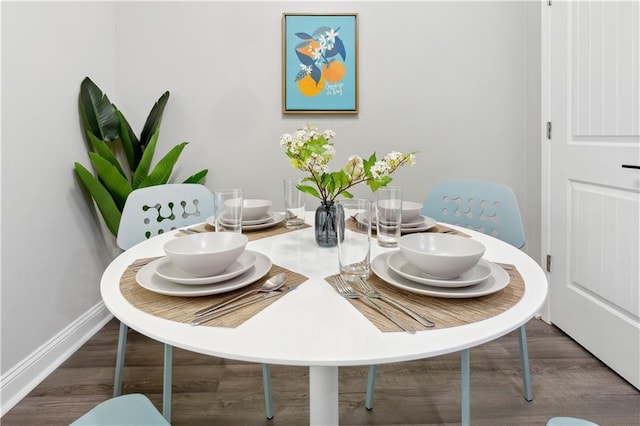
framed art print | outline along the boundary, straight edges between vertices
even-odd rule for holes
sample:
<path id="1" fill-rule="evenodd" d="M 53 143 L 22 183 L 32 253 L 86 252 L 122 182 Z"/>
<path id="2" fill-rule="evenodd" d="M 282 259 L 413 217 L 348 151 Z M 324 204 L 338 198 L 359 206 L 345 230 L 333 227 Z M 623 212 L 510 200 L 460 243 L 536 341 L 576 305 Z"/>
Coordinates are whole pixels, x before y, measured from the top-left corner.
<path id="1" fill-rule="evenodd" d="M 283 69 L 282 93 L 283 113 L 298 114 L 320 113 L 335 114 L 358 114 L 358 14 L 283 14 L 282 30 L 283 36 L 282 47 Z"/>

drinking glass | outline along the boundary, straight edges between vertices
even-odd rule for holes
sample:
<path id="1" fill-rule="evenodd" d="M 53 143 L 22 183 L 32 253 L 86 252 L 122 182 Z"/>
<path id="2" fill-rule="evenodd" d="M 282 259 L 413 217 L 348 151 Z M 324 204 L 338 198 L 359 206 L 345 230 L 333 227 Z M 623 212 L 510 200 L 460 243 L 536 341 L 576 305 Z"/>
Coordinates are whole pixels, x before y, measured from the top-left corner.
<path id="1" fill-rule="evenodd" d="M 217 232 L 233 232 L 242 233 L 243 189 L 219 189 L 214 192 L 215 216 L 215 227 Z"/>
<path id="2" fill-rule="evenodd" d="M 370 251 L 371 229 L 372 205 L 371 200 L 361 199 L 348 199 L 338 201 L 340 208 L 337 209 L 337 219 L 338 251 L 340 275 L 345 279 L 349 281 L 354 281 L 358 278 L 367 279 L 370 275 Z M 352 230 L 346 229 L 343 225 L 348 218 L 354 217 L 357 213 L 358 219 L 355 223 L 356 229 Z"/>
<path id="3" fill-rule="evenodd" d="M 302 227 L 304 225 L 305 215 L 305 194 L 296 187 L 301 183 L 300 179 L 284 179 L 284 194 L 285 216 L 285 224 L 286 228 L 295 229 Z"/>
<path id="4" fill-rule="evenodd" d="M 402 220 L 402 191 L 400 187 L 394 186 L 388 186 L 376 190 L 377 197 L 376 202 L 376 229 L 378 244 L 383 247 L 396 247 L 401 234 Z"/>

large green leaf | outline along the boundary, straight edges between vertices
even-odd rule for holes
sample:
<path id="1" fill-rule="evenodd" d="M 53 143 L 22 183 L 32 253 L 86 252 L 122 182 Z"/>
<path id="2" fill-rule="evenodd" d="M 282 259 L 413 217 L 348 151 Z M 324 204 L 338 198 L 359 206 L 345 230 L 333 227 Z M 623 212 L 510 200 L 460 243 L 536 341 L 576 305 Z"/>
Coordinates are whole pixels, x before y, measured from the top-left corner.
<path id="1" fill-rule="evenodd" d="M 159 131 L 156 131 L 152 136 L 150 142 L 146 147 L 143 152 L 142 157 L 134 173 L 132 184 L 133 189 L 137 189 L 143 181 L 147 178 L 151 165 L 155 151 L 156 146 L 159 134 Z"/>
<path id="2" fill-rule="evenodd" d="M 160 126 L 164 109 L 169 98 L 169 91 L 166 91 L 153 106 L 147 118 L 140 136 L 140 144 L 145 148 L 149 142 L 153 134 L 157 132 Z"/>
<path id="3" fill-rule="evenodd" d="M 374 179 L 367 181 L 367 185 L 370 186 L 371 191 L 375 192 L 378 189 L 387 185 L 393 180 L 390 176 L 384 176 L 377 179 Z"/>
<path id="4" fill-rule="evenodd" d="M 120 125 L 120 138 L 131 171 L 135 171 L 142 157 L 142 149 L 139 141 L 128 122 L 120 110 L 116 109 L 116 113 L 119 119 Z"/>
<path id="5" fill-rule="evenodd" d="M 120 126 L 114 107 L 106 96 L 87 76 L 81 84 L 79 99 L 79 106 L 85 131 L 89 131 L 102 140 L 109 142 L 118 138 Z"/>
<path id="6" fill-rule="evenodd" d="M 200 171 L 189 177 L 183 181 L 183 183 L 188 184 L 188 183 L 192 184 L 196 184 L 201 182 L 206 176 L 208 173 L 208 169 L 204 169 Z"/>
<path id="7" fill-rule="evenodd" d="M 318 191 L 315 187 L 304 185 L 298 185 L 297 188 L 301 191 L 308 194 L 312 195 L 313 197 L 320 198 L 320 195 Z"/>
<path id="8" fill-rule="evenodd" d="M 187 144 L 187 142 L 182 142 L 171 149 L 156 165 L 151 173 L 140 184 L 140 188 L 144 187 L 164 184 L 168 182 L 175 164 L 179 158 L 184 148 Z"/>
<path id="9" fill-rule="evenodd" d="M 127 197 L 132 190 L 131 186 L 127 179 L 119 173 L 119 171 L 109 162 L 97 154 L 95 153 L 89 153 L 90 159 L 102 183 L 110 193 L 119 210 L 122 211 Z"/>
<path id="10" fill-rule="evenodd" d="M 111 163 L 119 172 L 122 176 L 126 178 L 126 175 L 110 148 L 106 142 L 99 139 L 94 135 L 90 132 L 87 132 L 87 135 L 95 151 L 103 158 Z"/>
<path id="11" fill-rule="evenodd" d="M 107 227 L 114 236 L 117 236 L 121 217 L 121 213 L 107 189 L 83 166 L 80 163 L 76 162 L 75 167 L 76 172 L 84 186 L 94 200 L 104 220 Z"/>

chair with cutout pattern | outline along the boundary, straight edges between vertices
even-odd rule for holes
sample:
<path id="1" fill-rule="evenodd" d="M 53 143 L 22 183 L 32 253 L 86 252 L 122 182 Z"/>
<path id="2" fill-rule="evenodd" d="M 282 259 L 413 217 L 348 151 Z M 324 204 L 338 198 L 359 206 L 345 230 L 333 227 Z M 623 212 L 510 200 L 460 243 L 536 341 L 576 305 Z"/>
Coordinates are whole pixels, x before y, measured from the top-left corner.
<path id="1" fill-rule="evenodd" d="M 117 244 L 121 249 L 126 250 L 138 243 L 154 236 L 189 225 L 202 222 L 209 216 L 214 215 L 214 206 L 213 195 L 207 187 L 197 184 L 165 184 L 133 190 L 128 196 L 122 214 L 117 237 Z M 164 344 L 163 412 L 164 418 L 170 421 L 171 415 L 172 357 L 172 345 Z M 122 394 L 122 382 L 128 326 L 121 322 L 120 326 L 114 383 L 114 397 Z M 266 412 L 267 419 L 271 419 L 273 415 L 269 364 L 262 364 Z"/>
<path id="2" fill-rule="evenodd" d="M 433 218 L 438 221 L 468 228 L 493 236 L 521 249 L 525 243 L 525 233 L 520 211 L 514 192 L 510 187 L 497 183 L 472 180 L 447 180 L 439 183 L 429 192 L 424 202 L 421 214 Z M 470 425 L 469 349 L 461 351 L 462 393 L 461 397 L 462 425 Z M 524 398 L 528 401 L 533 400 L 525 326 L 523 324 L 518 330 L 519 344 L 524 390 Z M 369 409 L 373 408 L 373 396 L 375 381 L 376 365 L 370 365 L 365 406 Z"/>

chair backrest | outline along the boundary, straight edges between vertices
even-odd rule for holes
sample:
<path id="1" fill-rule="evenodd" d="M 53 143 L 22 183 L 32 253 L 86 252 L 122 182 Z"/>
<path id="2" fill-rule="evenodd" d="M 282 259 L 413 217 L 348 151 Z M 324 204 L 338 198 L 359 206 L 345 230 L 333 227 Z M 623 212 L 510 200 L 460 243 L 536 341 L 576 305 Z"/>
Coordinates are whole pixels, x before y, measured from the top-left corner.
<path id="1" fill-rule="evenodd" d="M 99 404 L 84 415 L 71 424 L 71 426 L 109 426 L 118 425 L 141 426 L 152 426 L 171 425 L 160 413 L 146 396 L 141 394 L 128 394 L 109 399 Z"/>
<path id="2" fill-rule="evenodd" d="M 447 180 L 439 183 L 428 193 L 421 213 L 439 221 L 469 228 L 498 238 L 518 248 L 523 248 L 525 241 L 525 233 L 520 211 L 514 192 L 510 187 L 497 183 L 472 180 Z"/>
<path id="3" fill-rule="evenodd" d="M 127 198 L 122 214 L 117 237 L 117 244 L 121 249 L 126 250 L 134 245 L 151 237 L 177 228 L 204 221 L 207 217 L 214 214 L 214 208 L 213 195 L 207 187 L 197 184 L 166 184 L 137 189 L 131 192 Z"/>

